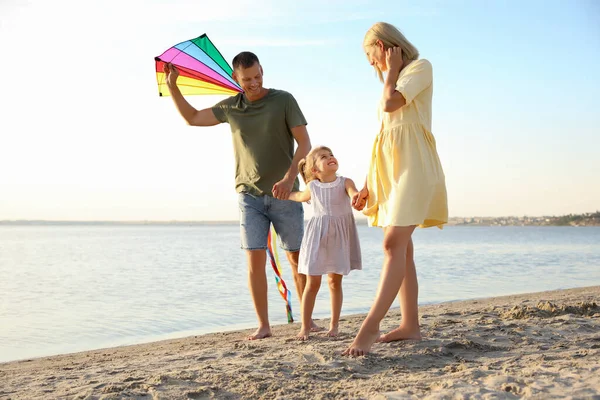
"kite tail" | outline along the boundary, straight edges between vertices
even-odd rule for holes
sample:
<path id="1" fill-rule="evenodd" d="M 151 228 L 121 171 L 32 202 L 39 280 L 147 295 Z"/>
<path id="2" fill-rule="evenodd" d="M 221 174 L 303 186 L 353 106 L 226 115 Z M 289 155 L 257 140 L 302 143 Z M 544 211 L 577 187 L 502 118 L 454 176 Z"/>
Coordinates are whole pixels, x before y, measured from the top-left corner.
<path id="1" fill-rule="evenodd" d="M 278 255 L 276 251 L 276 244 L 277 236 L 273 227 L 269 232 L 268 237 L 268 247 L 267 251 L 271 265 L 275 273 L 275 278 L 279 292 L 282 297 L 286 303 L 286 308 L 288 323 L 294 323 L 292 312 L 291 303 L 291 294 L 285 283 L 282 276 L 281 271 Z"/>

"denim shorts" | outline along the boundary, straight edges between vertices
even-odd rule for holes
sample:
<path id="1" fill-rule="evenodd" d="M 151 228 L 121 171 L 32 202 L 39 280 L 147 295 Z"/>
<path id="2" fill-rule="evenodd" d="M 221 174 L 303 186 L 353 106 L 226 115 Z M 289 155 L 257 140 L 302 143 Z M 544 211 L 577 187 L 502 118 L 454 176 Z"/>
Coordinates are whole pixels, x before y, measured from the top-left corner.
<path id="1" fill-rule="evenodd" d="M 304 233 L 304 211 L 301 203 L 288 200 L 280 200 L 270 196 L 257 196 L 242 192 L 238 196 L 240 215 L 241 248 L 245 250 L 254 250 L 267 249 L 267 238 L 271 223 L 276 231 L 280 247 L 285 251 L 292 252 L 299 251 Z"/>

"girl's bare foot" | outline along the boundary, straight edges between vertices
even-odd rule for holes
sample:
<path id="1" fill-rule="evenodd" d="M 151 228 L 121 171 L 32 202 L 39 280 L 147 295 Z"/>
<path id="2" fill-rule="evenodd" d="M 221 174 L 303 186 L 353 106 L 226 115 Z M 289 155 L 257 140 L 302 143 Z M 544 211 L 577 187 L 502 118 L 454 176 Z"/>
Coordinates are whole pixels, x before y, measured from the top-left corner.
<path id="1" fill-rule="evenodd" d="M 374 330 L 369 330 L 363 326 L 355 338 L 353 342 L 341 355 L 358 356 L 362 356 L 368 354 L 372 346 L 377 340 L 380 334 L 380 332 L 378 328 Z"/>
<path id="2" fill-rule="evenodd" d="M 267 338 L 272 336 L 272 334 L 271 330 L 269 326 L 265 327 L 259 327 L 252 335 L 248 336 L 248 340 L 257 340 Z"/>
<path id="3" fill-rule="evenodd" d="M 327 336 L 330 337 L 337 337 L 339 334 L 338 325 L 334 325 L 336 326 L 330 326 L 330 328 L 328 332 L 327 331 Z"/>
<path id="4" fill-rule="evenodd" d="M 309 339 L 310 329 L 305 329 L 301 328 L 300 332 L 297 335 L 297 339 L 301 341 L 305 341 Z"/>
<path id="5" fill-rule="evenodd" d="M 377 340 L 377 342 L 388 342 L 404 340 L 421 340 L 422 338 L 419 327 L 413 328 L 412 329 L 401 326 L 385 334 L 381 335 Z"/>
<path id="6" fill-rule="evenodd" d="M 323 330 L 323 328 L 319 326 L 312 320 L 311 321 L 311 325 L 310 332 L 319 332 Z"/>

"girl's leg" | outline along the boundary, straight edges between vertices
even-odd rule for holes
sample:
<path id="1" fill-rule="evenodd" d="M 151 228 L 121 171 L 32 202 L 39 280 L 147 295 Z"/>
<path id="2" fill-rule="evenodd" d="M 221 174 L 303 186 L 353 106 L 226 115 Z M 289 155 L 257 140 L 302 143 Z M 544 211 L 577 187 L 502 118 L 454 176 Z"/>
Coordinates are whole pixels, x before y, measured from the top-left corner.
<path id="1" fill-rule="evenodd" d="M 413 243 L 411 238 L 408 245 L 406 257 L 406 270 L 405 277 L 400 288 L 399 296 L 401 311 L 401 322 L 399 327 L 384 335 L 380 336 L 379 341 L 384 342 L 389 342 L 399 340 L 420 340 L 421 336 L 419 323 L 418 308 L 418 284 L 415 264 L 414 259 L 414 252 Z"/>
<path id="2" fill-rule="evenodd" d="M 372 344 L 379 338 L 379 326 L 393 302 L 399 291 L 406 271 L 406 260 L 408 245 L 415 227 L 415 226 L 408 227 L 389 227 L 385 228 L 383 245 L 384 249 L 384 263 L 382 271 L 378 291 L 374 303 L 369 312 L 352 344 L 342 353 L 346 355 L 359 356 L 369 353 Z"/>
<path id="3" fill-rule="evenodd" d="M 300 305 L 302 302 L 302 298 L 306 284 L 307 280 L 307 276 L 303 274 L 298 273 L 299 251 L 294 252 L 286 252 L 287 258 L 292 270 L 292 274 L 294 281 Z M 318 332 L 322 330 L 314 321 L 311 321 L 311 332 Z"/>
<path id="4" fill-rule="evenodd" d="M 312 276 L 308 275 L 306 284 L 302 298 L 301 311 L 302 327 L 297 337 L 301 340 L 307 340 L 311 331 L 312 319 L 312 315 L 316 298 L 321 284 L 321 276 Z"/>
<path id="5" fill-rule="evenodd" d="M 338 329 L 343 300 L 342 281 L 343 275 L 335 274 L 328 274 L 328 280 L 330 292 L 331 304 L 331 319 L 330 328 L 326 336 L 334 337 L 338 336 L 339 330 Z"/>

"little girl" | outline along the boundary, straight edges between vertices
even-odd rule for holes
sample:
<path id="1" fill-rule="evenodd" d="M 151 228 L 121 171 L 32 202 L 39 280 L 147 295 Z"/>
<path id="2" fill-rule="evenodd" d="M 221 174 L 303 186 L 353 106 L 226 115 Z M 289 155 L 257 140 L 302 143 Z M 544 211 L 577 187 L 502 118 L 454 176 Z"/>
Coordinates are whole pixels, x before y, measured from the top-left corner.
<path id="1" fill-rule="evenodd" d="M 353 180 L 336 175 L 338 168 L 338 162 L 328 147 L 321 146 L 313 149 L 298 165 L 300 173 L 307 187 L 303 192 L 291 192 L 289 200 L 304 202 L 311 200 L 314 215 L 307 224 L 299 255 L 298 273 L 307 275 L 307 281 L 302 298 L 301 310 L 302 326 L 297 338 L 307 341 L 311 328 L 312 315 L 316 297 L 320 288 L 322 275 L 327 274 L 331 297 L 331 305 L 332 311 L 330 327 L 327 335 L 333 337 L 338 335 L 338 327 L 343 299 L 341 283 L 343 275 L 347 275 L 352 270 L 362 270 L 360 245 L 350 200 L 358 191 Z"/>

